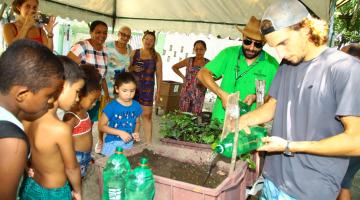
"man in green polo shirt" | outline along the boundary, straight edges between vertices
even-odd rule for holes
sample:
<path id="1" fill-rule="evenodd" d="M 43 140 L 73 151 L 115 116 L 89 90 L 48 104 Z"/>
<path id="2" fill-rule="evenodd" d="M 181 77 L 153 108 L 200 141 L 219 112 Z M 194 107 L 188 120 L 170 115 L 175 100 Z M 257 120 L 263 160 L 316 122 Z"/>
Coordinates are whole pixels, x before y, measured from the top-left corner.
<path id="1" fill-rule="evenodd" d="M 260 32 L 260 22 L 253 15 L 243 30 L 239 29 L 243 36 L 243 46 L 237 46 L 229 47 L 221 51 L 217 56 L 198 72 L 197 78 L 209 89 L 217 95 L 217 99 L 214 106 L 212 114 L 212 120 L 217 119 L 223 123 L 224 119 L 226 103 L 229 94 L 240 91 L 240 100 L 250 105 L 253 111 L 255 108 L 256 94 L 255 79 L 265 80 L 266 84 L 265 92 L 267 93 L 270 87 L 272 81 L 275 75 L 279 65 L 275 58 L 270 55 L 262 49 L 265 42 L 263 37 Z M 214 78 L 218 78 L 222 76 L 220 88 L 215 82 Z"/>

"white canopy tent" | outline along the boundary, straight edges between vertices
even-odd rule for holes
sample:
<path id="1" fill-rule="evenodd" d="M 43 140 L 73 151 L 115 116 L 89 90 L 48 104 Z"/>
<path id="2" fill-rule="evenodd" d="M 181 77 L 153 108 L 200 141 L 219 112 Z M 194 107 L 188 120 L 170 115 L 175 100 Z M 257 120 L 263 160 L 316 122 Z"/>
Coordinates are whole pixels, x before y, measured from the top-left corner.
<path id="1" fill-rule="evenodd" d="M 238 37 L 239 34 L 234 25 L 245 25 L 252 14 L 260 19 L 263 12 L 270 4 L 279 0 L 40 0 L 40 10 L 45 13 L 63 17 L 67 17 L 81 21 L 103 20 L 116 29 L 122 25 L 127 25 L 134 29 L 141 30 L 153 30 L 169 32 L 196 33 L 200 33 L 234 37 Z M 335 0 L 301 0 L 306 7 L 317 16 L 325 20 L 329 21 L 330 3 Z M 8 4 L 12 4 L 10 0 L 6 0 Z"/>
<path id="2" fill-rule="evenodd" d="M 228 46 L 241 44 L 241 41 L 235 40 L 229 40 L 228 37 L 233 39 L 241 36 L 235 26 L 236 25 L 244 26 L 252 15 L 260 19 L 266 8 L 271 4 L 280 0 L 39 0 L 40 4 L 39 9 L 43 13 L 79 21 L 90 22 L 96 20 L 101 20 L 105 22 L 114 29 L 118 30 L 119 26 L 126 25 L 130 27 L 134 30 L 152 30 L 161 31 L 166 33 L 166 39 L 160 52 L 163 62 L 163 80 L 183 81 L 171 70 L 171 66 L 187 56 L 193 56 L 192 47 L 194 41 L 200 39 L 204 40 L 209 48 L 205 56 L 211 60 L 219 51 Z M 336 0 L 299 0 L 307 7 L 310 12 L 324 20 L 329 21 L 331 16 L 330 11 L 334 6 Z M 69 48 L 72 44 L 67 36 L 62 35 L 63 39 L 63 48 L 59 52 L 67 52 Z M 213 102 L 216 97 L 213 93 L 207 93 L 205 102 Z M 275 56 L 275 52 L 266 45 L 265 50 L 269 53 Z M 212 103 L 205 104 L 204 109 L 210 111 L 212 108 Z M 9 5 L 11 5 L 12 0 L 3 0 Z M 138 48 L 136 45 L 132 44 L 134 48 Z M 55 35 L 55 40 L 57 40 L 58 35 Z M 222 38 L 216 38 L 219 34 Z M 133 37 L 132 41 L 138 37 Z"/>

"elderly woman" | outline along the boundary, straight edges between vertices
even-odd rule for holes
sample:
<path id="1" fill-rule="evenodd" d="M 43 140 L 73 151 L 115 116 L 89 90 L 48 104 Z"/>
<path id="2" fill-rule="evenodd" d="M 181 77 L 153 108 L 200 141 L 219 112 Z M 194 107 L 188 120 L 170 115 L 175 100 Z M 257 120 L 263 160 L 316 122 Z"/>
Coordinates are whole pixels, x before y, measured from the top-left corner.
<path id="1" fill-rule="evenodd" d="M 118 39 L 113 41 L 106 42 L 105 45 L 107 49 L 108 57 L 108 68 L 106 76 L 106 80 L 109 92 L 110 97 L 114 99 L 113 91 L 114 79 L 115 75 L 123 72 L 128 71 L 128 69 L 130 65 L 130 56 L 132 49 L 130 45 L 128 43 L 131 37 L 131 30 L 130 28 L 126 26 L 122 26 L 119 30 L 118 35 Z"/>
<path id="2" fill-rule="evenodd" d="M 18 16 L 17 20 L 13 23 L 8 23 L 4 25 L 4 36 L 5 42 L 9 45 L 15 41 L 21 39 L 29 39 L 37 41 L 42 44 L 46 46 L 51 50 L 53 50 L 53 29 L 56 24 L 55 21 L 55 17 L 50 17 L 48 24 L 37 24 L 36 20 L 36 16 L 38 9 L 39 4 L 38 0 L 13 0 L 12 6 L 13 12 L 17 14 Z"/>
<path id="3" fill-rule="evenodd" d="M 157 87 L 156 94 L 156 98 L 159 98 L 160 84 L 162 80 L 162 62 L 160 54 L 155 51 L 155 42 L 156 40 L 155 31 L 145 31 L 142 40 L 142 48 L 132 51 L 131 55 L 132 63 L 129 69 L 138 81 L 136 94 L 134 99 L 138 101 L 141 105 L 143 112 L 141 117 L 142 119 L 143 129 L 145 133 L 145 137 L 146 143 L 152 143 L 152 110 L 153 106 L 154 96 L 155 74 L 156 76 Z"/>

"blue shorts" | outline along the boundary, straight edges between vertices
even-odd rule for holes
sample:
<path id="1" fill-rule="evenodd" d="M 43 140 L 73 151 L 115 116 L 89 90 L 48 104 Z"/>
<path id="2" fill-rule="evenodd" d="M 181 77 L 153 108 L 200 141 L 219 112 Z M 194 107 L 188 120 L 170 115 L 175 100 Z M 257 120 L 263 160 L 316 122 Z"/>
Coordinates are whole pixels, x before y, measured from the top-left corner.
<path id="1" fill-rule="evenodd" d="M 115 153 L 115 150 L 117 146 L 121 146 L 124 150 L 129 149 L 133 147 L 133 140 L 127 143 L 121 140 L 117 140 L 108 142 L 107 143 L 105 138 L 104 146 L 103 146 L 101 154 L 106 155 L 104 156 L 109 156 Z"/>
<path id="2" fill-rule="evenodd" d="M 291 197 L 287 194 L 275 186 L 275 184 L 268 179 L 264 179 L 264 183 L 261 195 L 259 199 L 262 200 L 296 200 L 295 198 Z"/>
<path id="3" fill-rule="evenodd" d="M 81 173 L 81 177 L 85 177 L 86 173 L 86 171 L 92 159 L 91 156 L 91 152 L 82 152 L 76 151 L 75 154 L 76 152 L 76 157 L 78 162 L 80 166 Z"/>
<path id="4" fill-rule="evenodd" d="M 23 200 L 52 200 L 56 199 L 67 200 L 72 200 L 72 195 L 69 183 L 67 182 L 66 181 L 65 185 L 59 188 L 45 188 L 39 184 L 33 179 L 29 177 L 26 177 L 22 185 L 22 187 L 20 193 L 20 199 Z"/>
<path id="5" fill-rule="evenodd" d="M 360 168 L 360 157 L 350 157 L 349 161 L 349 165 L 346 173 L 341 184 L 341 188 L 348 189 L 350 189 L 351 188 L 353 179 L 355 175 Z"/>

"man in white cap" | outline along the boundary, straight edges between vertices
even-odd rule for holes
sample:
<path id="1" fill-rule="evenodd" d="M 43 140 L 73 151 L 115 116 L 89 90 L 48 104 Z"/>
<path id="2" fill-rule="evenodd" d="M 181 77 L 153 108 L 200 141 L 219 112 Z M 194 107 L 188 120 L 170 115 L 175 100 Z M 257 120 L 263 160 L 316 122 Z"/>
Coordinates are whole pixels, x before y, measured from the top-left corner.
<path id="1" fill-rule="evenodd" d="M 253 16 L 252 16 L 243 30 L 239 29 L 239 30 L 243 35 L 243 42 L 242 46 L 237 46 L 229 47 L 223 50 L 211 61 L 204 66 L 198 73 L 197 78 L 208 88 L 215 93 L 218 97 L 215 103 L 212 114 L 212 120 L 216 119 L 222 123 L 224 119 L 226 102 L 229 94 L 240 90 L 240 99 L 249 105 L 252 105 L 252 111 L 255 107 L 256 94 L 255 79 L 260 79 L 265 80 L 266 84 L 266 94 L 278 68 L 278 62 L 270 55 L 262 49 L 265 41 L 260 31 L 260 21 Z M 222 77 L 222 81 L 220 87 L 214 82 L 214 77 L 218 78 Z"/>
<path id="2" fill-rule="evenodd" d="M 304 199 L 325 200 L 336 199 L 340 186 L 348 165 L 348 156 L 360 155 L 360 77 L 360 61 L 344 53 L 326 46 L 328 27 L 326 22 L 311 17 L 303 4 L 296 0 L 280 0 L 266 10 L 261 21 L 260 27 L 269 45 L 275 48 L 283 60 L 274 79 L 269 92 L 270 98 L 264 105 L 254 111 L 242 116 L 239 121 L 240 128 L 264 123 L 273 119 L 272 136 L 263 139 L 264 145 L 257 150 L 271 152 L 266 155 L 263 173 L 265 180 L 261 199 Z"/>

